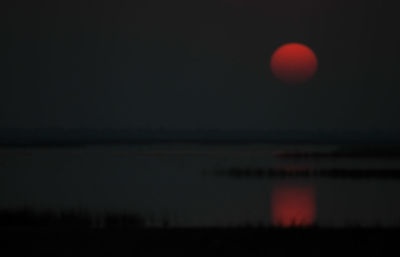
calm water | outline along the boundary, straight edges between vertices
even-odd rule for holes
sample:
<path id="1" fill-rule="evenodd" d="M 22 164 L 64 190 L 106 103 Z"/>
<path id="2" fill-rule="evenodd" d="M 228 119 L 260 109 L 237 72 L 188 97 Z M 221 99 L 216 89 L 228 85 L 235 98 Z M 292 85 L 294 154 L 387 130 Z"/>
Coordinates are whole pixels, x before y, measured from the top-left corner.
<path id="1" fill-rule="evenodd" d="M 387 226 L 400 225 L 400 180 L 354 180 L 321 178 L 303 179 L 252 178 L 238 179 L 227 176 L 214 176 L 212 172 L 234 168 L 267 168 L 284 166 L 322 168 L 400 168 L 400 160 L 364 159 L 295 160 L 279 159 L 272 156 L 272 152 L 279 150 L 297 149 L 328 150 L 335 146 L 240 145 L 236 146 L 212 145 L 151 145 L 145 146 L 90 147 L 75 149 L 0 149 L 0 207 L 4 208 L 30 206 L 39 209 L 81 209 L 96 213 L 112 211 L 135 212 L 154 219 L 154 225 L 160 224 L 163 219 L 168 219 L 170 224 L 178 226 L 218 226 L 287 224 L 291 222 L 307 225 L 315 223 L 321 226 L 374 225 L 382 225 Z"/>

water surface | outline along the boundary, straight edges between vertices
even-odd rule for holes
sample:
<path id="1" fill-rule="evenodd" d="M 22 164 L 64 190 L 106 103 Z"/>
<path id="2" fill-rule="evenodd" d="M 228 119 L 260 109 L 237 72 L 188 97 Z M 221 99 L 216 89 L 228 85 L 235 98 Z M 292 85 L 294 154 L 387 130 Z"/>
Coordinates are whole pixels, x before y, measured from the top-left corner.
<path id="1" fill-rule="evenodd" d="M 329 168 L 364 169 L 379 169 L 400 168 L 400 160 L 395 158 L 387 159 L 378 158 L 294 159 L 277 158 L 272 154 L 277 151 L 302 150 L 324 151 L 336 147 L 331 145 L 318 146 L 308 145 L 216 145 L 171 144 L 165 145 L 115 146 L 98 146 L 79 148 L 52 148 L 0 149 L 0 208 L 16 208 L 27 206 L 39 209 L 79 209 L 97 213 L 109 211 L 138 213 L 147 217 L 152 217 L 153 225 L 159 225 L 166 219 L 173 226 L 215 226 L 266 225 L 275 224 L 291 218 L 302 224 L 316 224 L 321 226 L 372 225 L 394 226 L 400 224 L 400 181 L 384 179 L 336 179 L 322 178 L 286 179 L 263 177 L 251 177 L 239 179 L 228 176 L 213 176 L 215 171 L 235 168 L 246 169 L 268 169 L 272 167 L 305 167 L 319 169 Z M 276 203 L 282 191 L 287 202 L 280 205 Z M 275 216 L 283 210 L 282 218 Z"/>

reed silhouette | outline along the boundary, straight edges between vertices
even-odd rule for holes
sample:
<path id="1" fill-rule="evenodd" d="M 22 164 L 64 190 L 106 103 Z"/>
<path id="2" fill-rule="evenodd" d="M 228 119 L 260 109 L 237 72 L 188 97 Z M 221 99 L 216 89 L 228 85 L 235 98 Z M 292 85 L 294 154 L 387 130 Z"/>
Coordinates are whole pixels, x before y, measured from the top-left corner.
<path id="1" fill-rule="evenodd" d="M 31 209 L 22 208 L 24 209 L 6 209 L 0 210 L 0 227 L 5 228 L 13 228 L 17 227 L 28 228 L 26 227 L 35 228 L 140 228 L 146 226 L 147 219 L 139 214 L 131 213 L 108 213 L 102 216 L 95 216 L 83 211 L 58 211 L 60 212 L 52 211 L 35 211 Z"/>
<path id="2" fill-rule="evenodd" d="M 135 214 L 106 214 L 104 218 L 105 227 L 93 226 L 93 219 L 88 213 L 78 212 L 36 212 L 26 209 L 20 210 L 0 210 L 0 235 L 2 239 L 2 256 L 136 256 L 158 256 L 162 255 L 187 256 L 264 256 L 276 255 L 338 256 L 344 252 L 358 256 L 385 256 L 398 249 L 398 235 L 400 231 L 400 227 L 387 228 L 381 227 L 368 228 L 357 226 L 342 228 L 322 228 L 317 226 L 297 227 L 294 221 L 293 226 L 283 227 L 265 227 L 261 225 L 246 225 L 228 228 L 200 228 L 146 227 L 143 218 Z"/>

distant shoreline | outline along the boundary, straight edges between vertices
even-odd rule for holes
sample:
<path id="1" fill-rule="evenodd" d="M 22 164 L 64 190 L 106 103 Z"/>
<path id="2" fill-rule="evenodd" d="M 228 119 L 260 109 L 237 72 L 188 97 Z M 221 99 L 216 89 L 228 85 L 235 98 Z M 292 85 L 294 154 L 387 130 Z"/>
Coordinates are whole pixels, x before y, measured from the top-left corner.
<path id="1" fill-rule="evenodd" d="M 219 139 L 221 140 L 209 139 L 193 139 L 187 140 L 165 139 L 160 140 L 158 139 L 140 139 L 136 140 L 80 140 L 82 141 L 68 140 L 35 141 L 13 142 L 0 142 L 0 148 L 14 148 L 35 147 L 39 148 L 64 147 L 71 147 L 76 148 L 76 147 L 101 146 L 122 145 L 120 146 L 133 145 L 168 145 L 179 144 L 186 145 L 184 144 L 205 145 L 264 145 L 296 145 L 300 146 L 305 145 L 331 145 L 348 147 L 349 146 L 367 147 L 370 149 L 376 148 L 389 147 L 392 149 L 396 148 L 400 153 L 400 142 L 395 141 L 391 142 L 383 142 L 351 141 L 335 141 L 329 140 L 323 141 L 301 140 L 249 140 L 245 139 L 229 140 Z M 311 153 L 307 153 L 307 155 L 317 155 L 320 153 Z M 289 155 L 298 155 L 297 152 Z M 283 152 L 282 156 L 286 154 Z"/>

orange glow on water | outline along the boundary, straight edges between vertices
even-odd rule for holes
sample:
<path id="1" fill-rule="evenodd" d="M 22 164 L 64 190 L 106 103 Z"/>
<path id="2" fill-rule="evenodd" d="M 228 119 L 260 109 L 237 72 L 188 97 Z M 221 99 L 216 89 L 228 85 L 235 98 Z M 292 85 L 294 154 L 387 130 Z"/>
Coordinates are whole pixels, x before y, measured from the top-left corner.
<path id="1" fill-rule="evenodd" d="M 314 224 L 316 216 L 315 191 L 313 187 L 309 186 L 292 186 L 287 185 L 274 188 L 272 195 L 272 202 L 271 200 L 272 208 L 272 224 L 276 226 L 290 227 L 291 226 L 310 226 Z"/>

